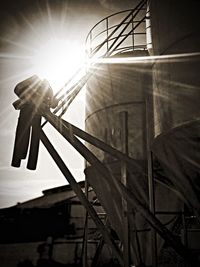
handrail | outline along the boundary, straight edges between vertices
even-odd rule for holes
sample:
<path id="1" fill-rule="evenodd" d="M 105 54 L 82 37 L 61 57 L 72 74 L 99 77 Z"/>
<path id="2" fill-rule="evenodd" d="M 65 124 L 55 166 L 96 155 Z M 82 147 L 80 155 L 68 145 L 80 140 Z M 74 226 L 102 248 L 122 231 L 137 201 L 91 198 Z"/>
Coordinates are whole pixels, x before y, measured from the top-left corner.
<path id="1" fill-rule="evenodd" d="M 133 27 L 134 28 L 130 30 L 126 35 L 120 42 L 121 43 L 117 44 L 117 46 L 112 50 L 107 52 L 106 56 L 110 56 L 115 50 L 117 48 L 126 40 L 129 35 L 130 37 L 130 33 L 131 35 L 135 29 L 143 22 L 146 16 L 146 14 L 141 21 L 137 23 L 137 25 Z"/>
<path id="2" fill-rule="evenodd" d="M 109 28 L 102 31 L 93 38 L 90 40 L 93 41 L 102 34 L 106 32 L 108 30 L 110 30 L 116 27 L 118 24 L 114 24 L 113 26 L 109 27 Z M 137 23 L 141 20 L 136 20 L 133 22 Z M 125 22 L 122 24 L 126 24 L 129 22 Z M 142 34 L 147 34 L 145 32 Z M 110 38 L 109 42 L 111 40 Z M 138 33 L 133 33 L 136 34 Z"/>
<path id="3" fill-rule="evenodd" d="M 136 44 L 134 37 L 138 35 L 146 35 L 146 32 L 134 32 L 141 23 L 143 23 L 146 17 L 145 6 L 148 0 L 141 0 L 138 4 L 134 9 L 126 10 L 115 13 L 101 20 L 96 24 L 93 27 L 88 34 L 86 40 L 86 46 L 89 41 L 92 42 L 101 35 L 107 33 L 107 35 L 105 39 L 94 47 L 94 49 L 90 50 L 90 59 L 96 55 L 101 52 L 101 57 L 108 57 L 114 55 L 115 53 L 120 54 L 126 51 L 133 51 L 137 49 L 146 50 L 146 43 Z M 61 117 L 66 111 L 69 106 L 81 89 L 82 87 L 92 74 L 92 73 L 88 74 L 85 74 L 80 80 L 70 87 L 67 93 L 61 95 L 58 99 L 62 101 L 54 111 L 54 114 L 62 109 L 62 113 L 58 116 Z M 124 13 L 126 15 L 119 24 L 109 25 L 108 21 L 109 19 Z M 106 22 L 106 27 L 92 38 L 92 34 L 96 27 L 105 22 Z M 65 85 L 59 92 L 60 94 L 63 89 L 67 87 L 70 82 L 74 79 L 76 79 L 76 75 L 80 70 L 79 70 Z M 132 36 L 131 40 L 132 44 L 130 45 L 124 44 L 126 45 L 121 46 L 124 42 L 129 36 Z M 128 33 L 126 31 L 130 25 L 132 26 Z M 106 51 L 101 51 L 102 48 L 105 48 L 106 43 Z M 112 43 L 109 48 L 109 42 L 113 42 Z M 141 11 L 145 13 L 144 17 Z M 114 34 L 120 31 L 117 35 Z M 143 16 L 141 20 L 141 15 Z"/>
<path id="4" fill-rule="evenodd" d="M 117 31 L 121 26 L 122 25 L 123 25 L 126 20 L 132 15 L 134 11 L 132 9 L 131 12 L 125 17 L 121 23 L 117 25 L 117 27 L 113 30 L 109 36 L 107 36 L 107 38 L 100 44 L 98 48 L 97 47 L 94 49 L 94 53 L 92 53 L 91 57 L 95 55 L 93 54 L 96 54 L 101 48 L 102 47 L 103 47 L 105 43 L 107 43 L 108 40 L 112 37 L 115 32 L 117 32 Z M 109 29 L 107 25 L 107 31 L 108 33 L 108 29 Z M 108 19 L 106 24 L 108 25 Z M 91 38 L 90 40 L 92 40 Z"/>
<path id="5" fill-rule="evenodd" d="M 135 8 L 131 9 L 124 10 L 114 13 L 110 15 L 105 18 L 104 18 L 96 23 L 91 29 L 86 38 L 86 40 L 88 39 L 90 34 L 93 30 L 95 28 L 101 23 L 107 19 L 108 19 L 114 16 L 125 12 L 137 10 L 139 5 L 142 3 L 140 2 Z M 143 2 L 145 0 L 141 1 Z M 141 8 L 140 10 L 142 10 Z"/>
<path id="6" fill-rule="evenodd" d="M 88 45 L 88 43 L 90 43 L 89 48 L 90 52 L 87 54 L 89 54 L 89 58 L 91 58 L 98 53 L 100 49 L 106 44 L 107 44 L 107 51 L 108 49 L 108 41 L 109 43 L 111 37 L 120 29 L 122 25 L 126 24 L 126 26 L 122 29 L 120 33 L 123 33 L 131 23 L 134 25 L 133 19 L 136 17 L 141 10 L 145 10 L 144 7 L 147 1 L 146 0 L 142 0 L 134 9 L 127 10 L 118 12 L 107 17 L 103 19 L 94 26 L 91 30 L 87 36 L 86 41 L 86 48 Z M 129 12 L 127 16 L 118 24 L 114 27 L 115 25 L 111 27 L 109 27 L 108 23 L 108 19 L 112 17 L 116 16 L 123 13 L 126 13 Z M 93 49 L 91 49 L 91 45 L 92 41 L 105 32 L 107 32 L 107 37 Z M 95 35 L 95 37 L 92 37 L 92 34 L 95 28 L 101 24 L 106 22 L 106 28 L 102 31 Z M 109 30 L 114 28 L 114 29 L 109 35 Z M 129 19 L 128 23 L 127 21 L 126 23 L 127 19 Z M 131 16 L 132 16 L 130 20 L 129 17 Z M 117 36 L 120 37 L 120 34 Z"/>
<path id="7" fill-rule="evenodd" d="M 122 35 L 124 32 L 128 27 L 134 18 L 136 17 L 140 10 L 137 10 L 133 17 L 131 19 L 127 24 L 121 31 L 115 40 L 109 48 L 106 54 L 106 56 L 111 54 L 113 52 L 109 52 L 114 46 L 117 41 Z M 123 42 L 137 27 L 138 26 L 140 25 L 143 20 L 139 22 L 138 21 L 137 26 L 134 26 L 131 30 L 129 34 L 127 34 L 126 38 L 121 41 L 120 44 L 117 45 L 118 48 L 119 46 L 119 45 L 123 43 Z M 142 6 L 143 8 L 144 3 Z M 115 50 L 114 48 L 113 51 Z M 146 18 L 146 15 L 145 16 Z"/>
<path id="8" fill-rule="evenodd" d="M 132 29 L 134 30 L 138 27 L 135 27 L 134 23 L 139 23 L 140 26 L 141 20 L 140 17 L 136 19 L 136 17 L 142 12 L 140 11 L 144 11 L 146 17 L 146 14 L 144 6 L 145 6 L 147 2 L 146 0 L 142 0 L 134 9 L 126 10 L 115 13 L 103 19 L 96 24 L 94 26 L 90 31 L 87 36 L 86 41 L 86 48 L 88 53 L 88 57 L 91 58 L 99 52 L 104 46 L 105 49 L 105 44 L 107 45 L 106 52 L 106 53 L 101 54 L 100 57 L 105 57 L 108 53 L 109 51 L 116 43 L 122 36 L 122 34 L 126 31 L 128 27 L 132 24 Z M 109 25 L 109 19 L 112 18 L 116 17 L 120 14 L 126 13 L 129 12 L 125 17 L 119 24 Z M 91 45 L 95 43 L 93 42 L 102 35 L 107 33 L 107 35 L 102 42 L 99 42 L 93 49 Z M 99 27 L 99 25 L 103 25 L 104 29 L 99 32 L 93 36 L 93 33 L 95 29 Z M 134 51 L 134 35 L 133 30 L 128 36 L 132 35 L 133 40 L 132 41 L 132 45 L 130 45 Z M 110 47 L 109 47 L 108 43 L 112 40 L 114 40 Z M 120 29 L 120 33 L 115 36 L 113 35 Z M 113 31 L 109 34 L 110 30 L 112 30 Z M 142 22 L 144 22 L 143 18 Z M 106 25 L 104 26 L 104 22 Z M 146 34 L 145 32 L 144 30 L 144 34 Z"/>

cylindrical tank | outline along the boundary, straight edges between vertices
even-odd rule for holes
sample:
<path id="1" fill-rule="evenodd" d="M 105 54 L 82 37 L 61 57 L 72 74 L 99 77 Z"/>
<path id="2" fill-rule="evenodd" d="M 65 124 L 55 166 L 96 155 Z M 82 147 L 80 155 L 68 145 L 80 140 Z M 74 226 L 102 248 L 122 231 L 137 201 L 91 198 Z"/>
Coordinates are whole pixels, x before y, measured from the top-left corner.
<path id="1" fill-rule="evenodd" d="M 199 19 L 200 1 L 189 1 L 185 0 L 181 1 L 165 0 L 167 1 L 152 0 L 150 6 L 152 39 L 154 55 L 174 55 L 174 59 L 170 58 L 163 60 L 157 60 L 153 66 L 153 78 L 155 119 L 155 134 L 157 135 L 168 130 L 173 127 L 200 116 L 199 102 L 200 98 L 200 92 L 199 88 L 200 82 L 200 77 L 197 73 L 200 67 L 200 56 L 192 56 L 191 53 L 195 53 L 200 51 L 200 26 Z M 178 57 L 181 53 L 183 57 Z"/>
<path id="2" fill-rule="evenodd" d="M 161 165 L 164 175 L 164 182 L 169 179 L 172 187 L 176 189 L 185 203 L 199 216 L 200 214 L 200 204 L 199 191 L 200 193 L 199 178 L 200 173 L 199 166 L 199 146 L 200 130 L 199 123 L 195 120 L 200 117 L 200 110 L 199 106 L 200 100 L 200 75 L 197 73 L 200 68 L 200 27 L 199 18 L 200 2 L 195 0 L 191 1 L 184 0 L 180 1 L 168 0 L 163 1 L 157 0 L 152 0 L 150 3 L 151 36 L 152 44 L 151 55 L 161 56 L 152 66 L 153 93 L 155 137 L 153 151 Z M 170 196 L 165 193 L 161 194 L 157 184 L 156 187 L 156 195 L 157 203 L 164 196 L 171 201 Z"/>
<path id="3" fill-rule="evenodd" d="M 153 124 L 152 118 L 153 114 L 152 95 L 152 79 L 151 64 L 143 63 L 137 63 L 135 64 L 102 64 L 98 65 L 98 69 L 89 81 L 87 85 L 86 96 L 86 120 L 85 127 L 87 132 L 98 138 L 108 144 L 121 151 L 123 150 L 122 130 L 122 124 L 120 120 L 120 112 L 127 112 L 128 116 L 128 154 L 142 168 L 142 172 L 135 170 L 128 177 L 127 182 L 127 186 L 149 209 L 149 193 L 147 171 L 147 134 L 151 140 Z M 121 241 L 123 242 L 124 233 L 124 217 L 122 205 L 122 196 L 115 188 L 112 181 L 105 181 L 94 166 L 87 166 L 85 171 L 87 179 L 93 188 L 101 204 L 105 210 L 112 227 L 116 232 Z M 137 210 L 131 207 L 130 217 L 129 215 L 130 231 L 131 252 L 133 263 L 137 265 L 140 263 L 140 257 L 144 264 L 151 265 L 151 247 L 150 226 Z M 156 195 L 157 209 L 164 211 L 174 211 L 179 209 L 180 204 L 173 192 L 159 184 L 156 187 Z M 87 143 L 88 148 L 105 164 L 116 179 L 121 179 L 121 162 L 117 160 L 101 150 Z M 131 54 L 124 53 L 120 56 L 147 56 L 147 51 L 137 51 Z M 161 222 L 166 223 L 172 217 L 160 216 Z M 135 230 L 139 231 L 137 237 L 140 243 L 140 249 L 138 249 L 135 233 Z M 158 247 L 161 248 L 161 240 L 158 238 Z M 167 202 L 169 196 L 171 201 Z"/>
<path id="4" fill-rule="evenodd" d="M 147 159 L 146 128 L 146 119 L 147 109 L 153 110 L 148 100 L 152 89 L 151 70 L 149 64 L 143 64 L 138 63 L 134 64 L 99 64 L 96 72 L 90 79 L 87 85 L 86 96 L 86 116 L 85 127 L 87 132 L 98 138 L 108 144 L 121 151 L 123 150 L 122 131 L 121 113 L 126 112 L 128 125 L 128 155 L 134 159 L 137 164 L 143 167 L 145 173 Z M 113 229 L 115 230 L 119 238 L 123 241 L 124 217 L 122 210 L 122 197 L 116 190 L 111 181 L 105 181 L 94 167 L 88 166 L 85 171 L 88 181 L 94 189 L 99 200 L 106 212 Z M 121 179 L 121 162 L 112 157 L 108 154 L 88 144 L 88 148 L 108 167 L 116 179 Z M 140 193 L 144 195 L 148 199 L 146 176 L 139 179 L 133 179 L 136 177 L 128 177 L 127 184 L 131 190 L 136 192 L 135 187 L 140 188 L 139 193 L 139 197 L 141 197 Z M 119 55 L 123 57 L 132 56 L 148 56 L 147 51 L 143 50 Z M 136 257 L 140 258 L 135 250 L 134 260 L 137 264 Z M 134 224 L 131 225 L 133 232 Z"/>
<path id="5" fill-rule="evenodd" d="M 184 122 L 200 116 L 199 102 L 200 92 L 199 88 L 200 76 L 196 77 L 197 69 L 199 69 L 199 60 L 190 53 L 199 52 L 200 39 L 198 18 L 199 6 L 198 1 L 180 1 L 168 0 L 164 1 L 154 0 L 150 2 L 150 22 L 147 26 L 152 44 L 150 54 L 155 55 L 174 55 L 173 59 L 158 60 L 151 65 L 139 64 L 99 64 L 97 70 L 88 83 L 86 93 L 86 131 L 117 149 L 122 151 L 122 125 L 120 121 L 120 112 L 128 112 L 128 154 L 141 166 L 145 173 L 147 162 L 147 126 L 150 125 L 150 139 L 154 131 L 156 136 Z M 109 218 L 112 227 L 123 242 L 123 228 L 122 198 L 114 188 L 111 181 L 105 181 L 94 167 L 87 166 L 86 175 L 89 182 L 94 189 Z M 140 262 L 136 260 L 141 256 L 143 261 L 146 265 L 151 264 L 151 245 L 149 233 L 149 226 L 137 211 L 132 210 L 131 227 L 139 232 L 140 249 L 138 249 L 134 239 L 131 235 L 132 244 L 136 249 L 133 254 L 135 266 Z M 172 190 L 156 183 L 155 188 L 155 199 L 157 211 L 172 212 L 182 210 L 183 204 Z M 148 205 L 148 184 L 147 177 L 140 174 L 133 177 L 128 177 L 128 187 L 139 197 L 144 196 L 144 205 Z M 92 145 L 88 145 L 89 149 L 107 166 L 117 179 L 121 179 L 120 162 Z M 157 217 L 171 230 L 174 221 L 172 216 L 161 215 Z M 143 56 L 148 55 L 144 50 L 128 56 Z M 158 237 L 158 252 L 164 242 Z M 154 114 L 154 123 L 152 119 L 152 109 Z M 120 55 L 126 57 L 126 52 Z M 152 84 L 152 71 L 153 73 L 153 87 Z M 139 250 L 142 255 L 137 255 Z M 151 101 L 153 89 L 153 101 Z M 150 123 L 146 120 L 150 117 Z M 187 53 L 191 55 L 182 56 Z"/>
<path id="6" fill-rule="evenodd" d="M 200 75 L 197 73 L 200 68 L 200 26 L 199 19 L 200 1 L 186 1 L 188 0 L 178 1 L 169 0 L 163 1 L 155 0 L 150 3 L 153 50 L 154 55 L 158 55 L 165 56 L 165 60 L 157 60 L 153 66 L 154 115 L 155 119 L 155 136 L 162 134 L 157 140 L 156 148 L 155 148 L 157 155 L 163 162 L 170 172 L 167 174 L 173 178 L 175 185 L 182 194 L 188 200 L 188 204 L 194 208 L 200 218 L 200 212 L 199 203 L 200 199 L 198 195 L 194 190 L 200 190 L 199 183 L 195 177 L 199 177 L 199 155 L 197 150 L 198 142 L 200 136 L 198 123 L 194 121 L 194 125 L 189 122 L 200 117 L 200 110 L 199 106 L 200 100 Z M 183 125 L 188 122 L 188 127 Z M 173 152 L 173 157 L 168 155 Z M 170 131 L 169 135 L 166 133 Z M 182 126 L 182 128 L 176 128 Z"/>
<path id="7" fill-rule="evenodd" d="M 129 133 L 128 144 L 129 156 L 139 161 L 146 159 L 146 132 L 144 131 L 146 123 L 145 96 L 147 91 L 151 88 L 151 84 L 149 72 L 145 64 L 100 64 L 97 71 L 89 81 L 87 85 L 86 98 L 86 118 L 85 123 L 86 131 L 97 137 L 103 141 L 111 145 L 121 151 L 122 147 L 120 138 L 122 129 L 121 128 L 119 113 L 124 111 L 128 111 L 128 125 Z M 109 159 L 107 155 L 101 151 L 89 146 L 102 162 L 108 163 L 114 159 Z M 147 55 L 147 51 L 138 51 L 134 53 L 128 54 L 130 56 L 143 56 Z M 122 56 L 127 56 L 125 52 Z"/>

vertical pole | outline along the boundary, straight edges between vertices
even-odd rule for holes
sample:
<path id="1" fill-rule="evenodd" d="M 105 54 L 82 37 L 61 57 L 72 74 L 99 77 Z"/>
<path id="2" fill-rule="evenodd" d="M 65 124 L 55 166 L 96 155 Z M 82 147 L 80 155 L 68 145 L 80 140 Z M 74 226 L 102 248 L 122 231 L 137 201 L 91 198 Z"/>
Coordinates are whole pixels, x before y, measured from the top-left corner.
<path id="1" fill-rule="evenodd" d="M 32 120 L 32 126 L 31 137 L 30 146 L 29 155 L 28 159 L 27 168 L 31 170 L 35 170 L 37 165 L 38 156 L 39 148 L 40 138 L 41 120 L 41 116 L 37 114 L 36 114 Z"/>
<path id="2" fill-rule="evenodd" d="M 149 196 L 149 206 L 150 210 L 153 214 L 155 217 L 155 188 L 153 176 L 153 164 L 152 160 L 153 156 L 151 151 L 149 151 L 148 154 L 148 178 Z M 151 228 L 151 234 L 152 252 L 152 266 L 157 267 L 157 237 L 155 229 Z"/>
<path id="3" fill-rule="evenodd" d="M 30 135 L 31 123 L 32 119 L 30 114 L 32 114 L 32 109 L 27 105 L 25 105 L 20 111 L 18 122 L 16 130 L 15 140 L 13 153 L 12 164 L 10 164 L 14 167 L 20 167 L 21 161 L 21 160 L 26 158 L 29 144 Z"/>
<path id="4" fill-rule="evenodd" d="M 185 219 L 186 215 L 185 208 L 185 203 L 183 206 L 182 213 L 182 217 L 183 231 L 183 243 L 187 248 L 188 246 L 188 241 L 187 234 L 187 230 L 186 217 Z"/>
<path id="5" fill-rule="evenodd" d="M 188 244 L 187 231 L 186 219 L 185 216 L 186 216 L 185 211 L 185 205 L 184 203 L 182 210 L 182 216 L 183 232 L 183 245 L 188 248 Z M 187 262 L 184 262 L 184 267 L 189 267 L 189 266 Z"/>
<path id="6" fill-rule="evenodd" d="M 146 103 L 145 107 L 146 113 L 146 137 L 147 143 L 147 159 L 148 175 L 148 179 L 149 199 L 149 208 L 150 210 L 153 214 L 155 217 L 155 188 L 153 174 L 153 155 L 150 148 L 151 138 L 151 128 L 150 130 L 151 125 L 149 115 L 149 102 L 147 97 L 145 103 Z M 157 238 L 155 228 L 154 230 L 151 226 L 151 233 L 152 261 L 152 266 L 157 267 Z"/>
<path id="7" fill-rule="evenodd" d="M 134 40 L 134 22 L 133 13 L 132 16 L 132 31 L 133 29 L 132 36 L 132 42 L 133 52 L 134 50 L 135 43 Z"/>
<path id="8" fill-rule="evenodd" d="M 88 242 L 88 212 L 86 209 L 85 217 L 86 215 L 85 220 L 84 233 L 83 248 L 83 267 L 87 267 L 88 266 L 87 263 L 87 250 L 88 246 L 87 248 Z M 88 201 L 88 183 L 86 178 L 85 183 L 85 195 Z"/>
<path id="9" fill-rule="evenodd" d="M 107 49 L 106 54 L 108 52 L 109 46 L 108 33 L 108 18 L 106 18 L 106 32 L 107 36 L 106 34 L 107 44 Z"/>
<path id="10" fill-rule="evenodd" d="M 122 196 L 122 205 L 123 219 L 124 229 L 123 233 L 124 237 L 123 247 L 124 267 L 129 267 L 130 265 L 130 244 L 129 227 L 128 212 L 128 208 L 127 201 Z M 122 129 L 121 138 L 122 148 L 122 152 L 128 155 L 128 112 L 126 111 L 120 113 L 121 129 Z M 122 161 L 121 164 L 121 181 L 127 188 L 128 183 L 127 182 L 127 166 L 126 162 Z"/>

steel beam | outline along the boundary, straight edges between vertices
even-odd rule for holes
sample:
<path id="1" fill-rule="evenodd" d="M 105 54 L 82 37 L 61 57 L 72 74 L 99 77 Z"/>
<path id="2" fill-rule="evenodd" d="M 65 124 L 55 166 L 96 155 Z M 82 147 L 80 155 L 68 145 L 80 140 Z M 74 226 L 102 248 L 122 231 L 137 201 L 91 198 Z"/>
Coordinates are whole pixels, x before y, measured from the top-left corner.
<path id="1" fill-rule="evenodd" d="M 108 153 L 114 157 L 131 165 L 139 171 L 141 172 L 139 173 L 144 173 L 142 169 L 132 158 L 118 150 L 107 144 L 99 139 L 84 131 L 77 127 L 66 121 L 62 120 L 62 122 L 67 128 L 69 130 L 74 134 L 82 139 L 87 142 Z"/>
<path id="2" fill-rule="evenodd" d="M 121 253 L 119 249 L 106 227 L 99 218 L 95 210 L 84 194 L 79 184 L 78 184 L 73 176 L 51 143 L 48 139 L 44 132 L 41 129 L 41 133 L 40 138 L 42 142 L 46 148 L 65 177 L 78 197 L 82 204 L 86 209 L 98 228 L 101 232 L 102 235 L 105 240 L 110 246 L 121 264 L 123 264 L 123 259 Z"/>
<path id="3" fill-rule="evenodd" d="M 190 262 L 193 260 L 189 252 L 181 242 L 175 237 L 173 235 L 149 210 L 136 196 L 119 181 L 112 176 L 106 166 L 103 165 L 93 153 L 80 142 L 64 124 L 62 120 L 53 114 L 49 110 L 42 115 L 60 132 L 60 134 L 64 137 L 91 165 L 95 165 L 96 169 L 102 174 L 102 179 L 110 179 L 113 183 L 113 187 L 114 185 L 120 194 L 124 195 L 128 202 L 130 206 L 134 206 L 147 221 L 165 241 L 175 249 L 177 253 L 187 261 Z"/>
<path id="4" fill-rule="evenodd" d="M 124 237 L 123 244 L 124 263 L 124 267 L 129 267 L 130 265 L 130 240 L 129 221 L 129 212 L 127 200 L 125 199 L 123 195 L 122 196 L 122 202 L 123 222 L 124 228 L 123 235 L 123 239 Z M 119 114 L 121 125 L 122 133 L 121 138 L 122 148 L 122 152 L 126 155 L 128 155 L 128 111 L 124 111 Z M 127 187 L 128 183 L 127 181 L 128 177 L 127 168 L 127 163 L 123 161 L 121 163 L 121 180 L 122 184 Z"/>
<path id="5" fill-rule="evenodd" d="M 149 200 L 149 208 L 153 215 L 156 216 L 155 197 L 155 183 L 153 173 L 153 155 L 151 149 L 151 143 L 153 135 L 152 132 L 152 125 L 151 108 L 149 108 L 150 104 L 150 96 L 146 95 L 145 112 L 146 110 L 146 137 L 147 151 L 147 155 L 148 175 L 148 180 Z M 158 266 L 157 259 L 157 234 L 154 228 L 152 226 L 151 228 L 151 238 L 152 262 L 152 266 L 156 267 Z"/>

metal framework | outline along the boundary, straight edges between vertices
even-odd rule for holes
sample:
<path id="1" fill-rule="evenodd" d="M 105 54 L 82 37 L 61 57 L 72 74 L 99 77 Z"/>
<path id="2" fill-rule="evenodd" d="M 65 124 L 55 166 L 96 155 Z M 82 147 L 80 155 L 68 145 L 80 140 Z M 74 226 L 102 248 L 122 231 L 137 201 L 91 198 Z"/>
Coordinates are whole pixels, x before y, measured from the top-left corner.
<path id="1" fill-rule="evenodd" d="M 139 49 L 146 49 L 146 42 L 145 38 L 147 33 L 139 27 L 145 23 L 146 15 L 146 6 L 147 0 L 141 0 L 138 4 L 134 9 L 118 12 L 107 17 L 98 22 L 90 31 L 86 39 L 86 53 L 89 58 L 98 57 L 107 57 L 129 51 L 133 51 Z"/>
<path id="2" fill-rule="evenodd" d="M 32 135 L 28 167 L 32 169 L 36 168 L 37 156 L 39 145 L 39 140 L 41 140 L 58 167 L 69 183 L 84 207 L 85 207 L 88 215 L 92 218 L 102 235 L 92 267 L 94 267 L 98 259 L 98 254 L 101 250 L 105 241 L 109 245 L 121 265 L 127 267 L 131 266 L 130 257 L 129 234 L 129 224 L 128 217 L 124 216 L 125 231 L 124 232 L 124 249 L 120 249 L 118 244 L 112 235 L 107 224 L 104 224 L 87 197 L 87 190 L 85 195 L 68 168 L 42 129 L 41 122 L 41 115 L 55 128 L 93 167 L 94 164 L 96 169 L 101 175 L 102 179 L 110 179 L 118 192 L 122 197 L 122 201 L 124 214 L 128 213 L 129 207 L 133 207 L 139 211 L 151 227 L 152 237 L 152 244 L 153 266 L 157 266 L 156 234 L 160 235 L 186 262 L 192 262 L 192 258 L 188 249 L 161 223 L 156 216 L 155 203 L 152 153 L 150 149 L 150 134 L 147 130 L 148 169 L 149 193 L 150 206 L 147 208 L 140 199 L 127 188 L 127 172 L 131 169 L 135 169 L 142 174 L 145 172 L 137 165 L 133 159 L 128 156 L 127 138 L 127 116 L 126 112 L 121 114 L 121 118 L 123 133 L 123 152 L 118 150 L 66 121 L 61 118 L 78 93 L 88 80 L 94 73 L 88 73 L 78 82 L 69 89 L 67 93 L 61 94 L 61 92 L 66 86 L 58 93 L 62 95 L 57 99 L 62 101 L 52 113 L 49 108 L 44 102 L 36 109 L 32 102 L 22 99 L 23 105 L 16 103 L 16 107 L 20 108 L 20 118 L 18 124 L 13 160 L 13 165 L 19 167 L 21 159 L 26 158 L 28 146 L 29 138 L 26 139 L 26 144 L 22 144 L 24 139 L 19 141 L 19 133 L 25 125 L 29 124 L 26 129 L 27 133 L 26 138 L 30 133 L 30 127 L 32 127 Z M 115 14 L 106 18 L 99 23 L 106 23 L 106 29 L 96 36 L 93 35 L 95 28 L 100 24 L 98 23 L 90 32 L 87 39 L 89 43 L 89 57 L 96 55 L 103 51 L 101 56 L 107 57 L 123 51 L 145 48 L 143 45 L 136 47 L 134 38 L 135 34 L 141 34 L 141 32 L 135 33 L 140 24 L 144 22 L 146 15 L 139 20 L 133 21 L 140 12 L 145 10 L 146 1 L 142 0 L 136 8 L 130 11 L 126 11 L 126 16 L 121 23 L 113 26 L 109 26 L 109 21 Z M 78 137 L 111 155 L 122 162 L 121 173 L 121 181 L 116 180 L 106 166 L 77 138 Z M 83 254 L 84 259 L 83 262 L 84 267 L 87 267 L 87 229 L 85 229 L 85 236 Z M 93 41 L 103 33 L 106 33 L 106 38 L 93 48 Z M 132 45 L 122 47 L 122 44 L 130 35 L 132 39 Z M 59 110 L 63 110 L 59 116 L 55 115 Z M 146 123 L 148 123 L 148 111 Z M 86 227 L 87 225 L 87 214 L 86 216 Z M 21 98 L 21 94 L 17 95 Z M 132 25 L 131 29 L 128 27 Z"/>
<path id="3" fill-rule="evenodd" d="M 95 164 L 96 169 L 101 173 L 103 179 L 110 179 L 116 187 L 120 195 L 124 197 L 128 204 L 136 208 L 157 233 L 181 255 L 184 259 L 191 261 L 189 252 L 178 239 L 176 239 L 173 235 L 139 199 L 120 181 L 116 180 L 109 171 L 106 166 L 101 163 L 96 157 L 76 136 L 76 135 L 83 138 L 83 133 L 87 137 L 83 139 L 88 141 L 92 144 L 105 151 L 110 151 L 112 155 L 119 159 L 122 158 L 130 163 L 130 158 L 123 153 L 119 151 L 115 153 L 117 151 L 107 144 L 86 133 L 55 115 L 48 110 L 42 111 L 42 116 L 76 149 L 91 165 Z M 97 227 L 100 231 L 106 243 L 108 243 L 122 266 L 125 263 L 122 254 L 106 226 L 102 222 L 91 204 L 81 189 L 81 188 L 49 140 L 41 128 L 39 136 L 42 142 L 67 180 L 83 205 L 84 205 L 88 213 L 94 221 Z M 100 145 L 96 145 L 98 141 Z M 76 131 L 72 131 L 73 128 Z"/>

